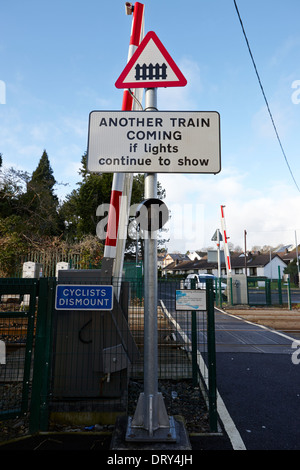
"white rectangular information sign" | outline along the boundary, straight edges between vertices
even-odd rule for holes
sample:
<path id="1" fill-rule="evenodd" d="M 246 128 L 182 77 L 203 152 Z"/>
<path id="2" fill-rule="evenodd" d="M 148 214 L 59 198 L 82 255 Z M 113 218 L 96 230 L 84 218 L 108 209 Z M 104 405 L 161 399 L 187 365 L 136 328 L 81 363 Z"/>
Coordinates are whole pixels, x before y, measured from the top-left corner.
<path id="1" fill-rule="evenodd" d="M 90 113 L 89 125 L 87 165 L 89 171 L 101 173 L 107 172 L 160 173 L 218 173 L 221 169 L 220 134 L 220 117 L 218 112 L 162 111 L 153 112 L 139 111 L 94 111 Z"/>
<path id="2" fill-rule="evenodd" d="M 192 290 L 186 289 L 184 290 L 176 290 L 176 310 L 185 310 L 183 311 L 192 310 L 190 311 L 197 310 L 206 310 L 206 290 Z"/>

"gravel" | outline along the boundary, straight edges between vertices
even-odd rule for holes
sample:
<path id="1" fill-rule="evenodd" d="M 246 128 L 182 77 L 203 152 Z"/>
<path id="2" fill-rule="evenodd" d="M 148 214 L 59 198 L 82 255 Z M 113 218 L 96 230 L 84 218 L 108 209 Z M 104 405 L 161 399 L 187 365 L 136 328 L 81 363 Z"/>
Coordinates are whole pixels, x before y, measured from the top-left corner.
<path id="1" fill-rule="evenodd" d="M 27 416 L 22 418 L 18 418 L 0 421 L 0 444 L 6 441 L 23 437 L 29 434 L 29 420 Z"/>
<path id="2" fill-rule="evenodd" d="M 167 411 L 170 416 L 180 415 L 184 418 L 186 430 L 190 434 L 201 434 L 209 433 L 209 416 L 206 404 L 199 386 L 193 386 L 192 381 L 186 380 L 179 381 L 163 380 L 158 383 L 158 391 L 162 393 Z M 6 441 L 23 437 L 29 434 L 29 415 L 1 421 L 0 422 L 0 444 Z M 99 432 L 113 433 L 114 426 L 102 425 L 96 424 L 93 426 L 70 426 L 55 425 L 49 430 L 53 432 L 90 432 L 92 431 Z M 135 411 L 139 396 L 143 391 L 143 382 L 130 380 L 128 390 L 128 416 L 133 416 Z M 14 393 L 21 391 L 20 387 L 14 386 Z"/>
<path id="3" fill-rule="evenodd" d="M 185 426 L 188 433 L 209 433 L 209 415 L 206 404 L 199 386 L 193 386 L 192 381 L 186 380 L 177 381 L 167 380 L 160 380 L 158 386 L 158 391 L 162 393 L 167 411 L 170 416 L 181 415 L 185 421 Z M 138 398 L 140 393 L 143 392 L 143 383 L 141 382 L 130 381 L 128 392 L 129 397 L 128 402 L 128 415 L 130 416 L 134 415 Z"/>

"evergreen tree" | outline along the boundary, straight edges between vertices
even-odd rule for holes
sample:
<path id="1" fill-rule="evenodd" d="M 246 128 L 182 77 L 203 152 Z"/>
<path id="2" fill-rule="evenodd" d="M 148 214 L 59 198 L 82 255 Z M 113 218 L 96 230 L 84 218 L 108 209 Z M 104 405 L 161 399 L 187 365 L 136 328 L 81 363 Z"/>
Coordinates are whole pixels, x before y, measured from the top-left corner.
<path id="1" fill-rule="evenodd" d="M 51 236 L 60 234 L 63 228 L 63 226 L 58 213 L 59 205 L 58 199 L 54 192 L 54 186 L 56 183 L 47 153 L 44 149 L 42 156 L 36 169 L 32 174 L 31 178 L 27 183 L 27 188 L 26 192 L 21 198 L 21 205 L 26 221 L 27 228 L 33 233 L 39 236 Z"/>
<path id="2" fill-rule="evenodd" d="M 45 149 L 41 157 L 38 165 L 36 169 L 32 174 L 31 182 L 29 182 L 32 186 L 36 185 L 36 188 L 40 186 L 50 191 L 52 196 L 57 199 L 53 192 L 53 188 L 56 183 L 47 153 Z"/>
<path id="3" fill-rule="evenodd" d="M 297 285 L 298 285 L 298 271 L 297 260 L 296 258 L 291 262 L 290 262 L 288 266 L 284 269 L 284 274 L 290 274 L 291 281 Z"/>
<path id="4" fill-rule="evenodd" d="M 2 154 L 0 154 L 0 218 L 6 218 L 11 216 L 15 216 L 23 211 L 20 210 L 20 198 L 24 191 L 27 182 L 29 177 L 28 173 L 17 170 L 11 168 L 3 170 L 1 168 L 3 162 L 2 158 Z"/>
<path id="5" fill-rule="evenodd" d="M 11 276 L 15 275 L 19 261 L 21 255 L 25 253 L 26 249 L 26 244 L 22 235 L 23 225 L 22 217 L 18 213 L 20 195 L 21 195 L 24 189 L 24 178 L 26 178 L 27 174 L 11 168 L 5 171 L 0 168 L 0 254 L 0 276 Z M 2 166 L 2 156 L 0 153 L 0 167 Z"/>
<path id="6" fill-rule="evenodd" d="M 102 204 L 110 202 L 110 198 L 112 182 L 112 174 L 106 173 L 101 175 L 88 173 L 86 168 L 87 158 L 86 152 L 81 159 L 82 166 L 79 172 L 82 176 L 82 180 L 78 185 L 78 189 L 74 190 L 66 199 L 62 206 L 60 213 L 65 222 L 65 234 L 68 239 L 76 239 L 80 240 L 84 235 L 96 235 L 96 227 L 99 219 L 96 215 L 97 207 Z"/>

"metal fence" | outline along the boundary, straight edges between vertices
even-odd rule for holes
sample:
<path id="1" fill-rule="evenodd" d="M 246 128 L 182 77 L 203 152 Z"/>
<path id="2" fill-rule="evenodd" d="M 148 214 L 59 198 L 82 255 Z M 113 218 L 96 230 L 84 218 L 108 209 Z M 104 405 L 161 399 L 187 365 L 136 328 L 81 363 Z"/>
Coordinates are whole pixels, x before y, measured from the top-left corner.
<path id="1" fill-rule="evenodd" d="M 30 414 L 30 432 L 46 431 L 54 423 L 59 423 L 62 418 L 71 420 L 82 419 L 103 423 L 113 422 L 119 413 L 130 413 L 134 407 L 133 390 L 137 383 L 143 386 L 144 352 L 144 287 L 142 279 L 127 280 L 122 285 L 119 304 L 110 312 L 64 311 L 55 310 L 55 292 L 57 281 L 54 277 L 35 279 L 0 279 L 1 304 L 0 311 L 0 339 L 6 345 L 6 362 L 0 365 L 0 419 Z M 198 403 L 200 408 L 204 396 L 208 423 L 208 431 L 217 431 L 217 423 L 213 298 L 210 294 L 207 312 L 175 311 L 175 292 L 180 286 L 180 281 L 159 281 L 157 317 L 158 323 L 158 360 L 159 382 L 167 398 L 170 393 L 169 384 L 176 393 L 176 385 L 183 382 L 191 384 L 191 389 L 199 387 Z M 168 412 L 174 412 L 174 400 L 168 400 Z M 115 282 L 114 288 L 118 291 L 119 283 Z M 185 399 L 179 395 L 177 400 Z"/>
<path id="2" fill-rule="evenodd" d="M 11 418 L 21 415 L 26 415 L 29 410 L 32 375 L 32 365 L 33 349 L 35 333 L 35 321 L 36 317 L 35 313 L 38 282 L 36 279 L 24 279 L 18 280 L 2 279 L 0 285 L 0 294 L 1 298 L 0 309 L 0 339 L 2 347 L 2 359 L 0 362 L 0 419 Z"/>
<path id="3" fill-rule="evenodd" d="M 243 297 L 247 300 L 241 303 L 251 306 L 270 306 L 287 308 L 290 310 L 295 306 L 300 306 L 300 288 L 295 286 L 292 287 L 289 277 L 285 280 L 281 279 L 272 280 L 265 277 L 247 277 L 246 283 L 244 287 L 246 290 L 246 295 Z M 238 296 L 233 295 L 234 281 L 232 278 L 221 278 L 215 280 L 214 288 L 216 305 L 220 307 L 224 305 L 228 306 L 242 304 L 236 300 L 235 300 Z M 228 287 L 221 289 L 221 284 Z"/>
<path id="4" fill-rule="evenodd" d="M 292 305 L 300 303 L 299 287 L 292 289 L 289 276 L 285 282 L 282 279 L 274 280 L 258 277 L 253 278 L 248 278 L 248 301 L 249 305 L 253 305 L 280 306 L 280 307 L 285 306 L 292 310 Z"/>

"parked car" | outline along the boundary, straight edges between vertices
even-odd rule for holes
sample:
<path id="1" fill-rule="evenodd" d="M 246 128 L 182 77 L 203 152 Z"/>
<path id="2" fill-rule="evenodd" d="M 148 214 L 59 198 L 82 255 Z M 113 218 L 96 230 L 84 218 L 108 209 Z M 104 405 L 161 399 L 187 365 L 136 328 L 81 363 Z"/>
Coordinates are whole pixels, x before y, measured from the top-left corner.
<path id="1" fill-rule="evenodd" d="M 214 282 L 213 283 L 214 293 L 216 290 L 216 282 L 215 282 L 217 278 L 214 275 L 210 274 L 189 274 L 186 278 L 184 282 L 184 287 L 188 289 L 192 288 L 199 289 L 206 289 L 206 281 L 211 278 Z M 223 282 L 221 282 L 221 290 L 223 298 L 227 297 L 227 284 Z M 193 286 L 192 280 L 193 281 L 195 281 L 195 285 Z"/>

